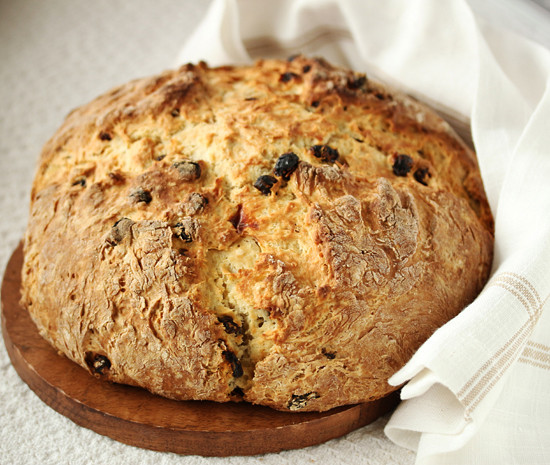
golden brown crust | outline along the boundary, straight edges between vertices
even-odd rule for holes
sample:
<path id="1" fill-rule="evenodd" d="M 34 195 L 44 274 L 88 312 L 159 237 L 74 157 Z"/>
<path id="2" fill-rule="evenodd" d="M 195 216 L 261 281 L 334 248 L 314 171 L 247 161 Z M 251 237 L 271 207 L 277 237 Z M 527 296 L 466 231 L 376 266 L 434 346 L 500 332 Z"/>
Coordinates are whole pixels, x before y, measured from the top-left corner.
<path id="1" fill-rule="evenodd" d="M 319 410 L 379 398 L 394 390 L 386 381 L 433 332 L 473 300 L 487 280 L 492 258 L 492 221 L 475 156 L 439 117 L 418 103 L 350 71 L 335 68 L 323 60 L 299 57 L 289 61 L 266 60 L 249 67 L 208 68 L 204 62 L 129 83 L 72 112 L 44 149 L 33 188 L 30 220 L 25 241 L 22 298 L 43 336 L 68 357 L 103 379 L 142 386 L 158 394 L 177 399 L 243 400 L 285 410 Z"/>

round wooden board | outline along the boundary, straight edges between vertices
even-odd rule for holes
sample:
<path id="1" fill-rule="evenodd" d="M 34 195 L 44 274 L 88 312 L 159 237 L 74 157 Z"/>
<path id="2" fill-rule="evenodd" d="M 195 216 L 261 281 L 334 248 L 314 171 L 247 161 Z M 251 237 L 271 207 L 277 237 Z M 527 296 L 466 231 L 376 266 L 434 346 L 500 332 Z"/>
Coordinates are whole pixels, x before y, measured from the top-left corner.
<path id="1" fill-rule="evenodd" d="M 282 412 L 245 403 L 218 403 L 202 401 L 175 401 L 156 396 L 143 389 L 101 381 L 88 374 L 85 370 L 65 357 L 58 354 L 39 334 L 27 311 L 20 306 L 20 274 L 23 256 L 21 243 L 10 258 L 3 280 L 1 292 L 2 312 L 2 328 L 5 344 L 13 365 L 21 378 L 47 405 L 80 425 L 124 443 L 143 448 L 189 455 L 218 456 L 251 455 L 305 447 L 336 438 L 367 424 L 394 408 L 398 402 L 398 394 L 370 403 L 343 407 L 322 413 L 300 413 Z"/>

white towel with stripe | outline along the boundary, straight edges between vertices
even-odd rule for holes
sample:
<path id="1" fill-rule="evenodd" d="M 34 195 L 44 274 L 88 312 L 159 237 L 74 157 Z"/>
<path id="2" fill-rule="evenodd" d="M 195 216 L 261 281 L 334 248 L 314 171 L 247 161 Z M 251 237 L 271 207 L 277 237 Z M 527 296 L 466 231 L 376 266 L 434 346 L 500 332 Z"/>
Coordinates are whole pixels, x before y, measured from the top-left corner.
<path id="1" fill-rule="evenodd" d="M 464 0 L 362 0 L 215 0 L 208 14 L 181 51 L 178 62 L 206 60 L 211 65 L 248 62 L 259 57 L 282 57 L 297 53 L 319 55 L 385 81 L 433 105 L 464 133 L 464 124 L 469 122 L 483 177 L 496 223 L 496 250 L 492 278 L 480 296 L 457 317 L 436 332 L 389 382 L 397 385 L 407 383 L 402 390 L 403 401 L 386 426 L 386 433 L 392 441 L 417 451 L 417 464 L 550 464 L 550 253 L 550 51 L 509 32 L 494 29 L 476 18 Z"/>

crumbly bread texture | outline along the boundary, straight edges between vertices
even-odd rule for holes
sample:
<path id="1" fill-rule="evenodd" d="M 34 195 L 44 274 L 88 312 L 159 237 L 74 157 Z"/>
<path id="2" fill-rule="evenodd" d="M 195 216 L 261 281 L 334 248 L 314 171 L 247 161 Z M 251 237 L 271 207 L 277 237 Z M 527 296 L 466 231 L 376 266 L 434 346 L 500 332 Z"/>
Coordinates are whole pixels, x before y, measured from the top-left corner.
<path id="1" fill-rule="evenodd" d="M 25 240 L 22 299 L 41 333 L 56 349 L 101 379 L 140 386 L 168 398 L 250 402 L 290 411 L 323 411 L 337 406 L 379 399 L 395 389 L 386 382 L 430 335 L 474 299 L 487 280 L 492 259 L 493 223 L 474 154 L 433 111 L 356 73 L 329 65 L 326 61 L 299 56 L 286 61 L 264 60 L 252 66 L 210 68 L 203 62 L 123 85 L 72 112 L 43 150 L 32 192 L 30 220 Z"/>

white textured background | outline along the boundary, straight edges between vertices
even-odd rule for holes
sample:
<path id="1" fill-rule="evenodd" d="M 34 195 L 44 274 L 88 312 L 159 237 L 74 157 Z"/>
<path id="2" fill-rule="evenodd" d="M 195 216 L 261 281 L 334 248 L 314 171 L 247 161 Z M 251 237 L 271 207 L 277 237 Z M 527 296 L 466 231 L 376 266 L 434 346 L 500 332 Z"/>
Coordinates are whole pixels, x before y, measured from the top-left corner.
<path id="1" fill-rule="evenodd" d="M 27 220 L 28 198 L 36 161 L 42 146 L 70 110 L 114 86 L 137 77 L 154 74 L 172 66 L 181 46 L 208 7 L 209 1 L 195 0 L 167 0 L 139 1 L 107 0 L 0 0 L 0 275 L 4 270 L 10 255 L 22 236 Z M 389 442 L 382 433 L 385 418 L 339 439 L 307 449 L 255 457 L 222 459 L 180 456 L 147 451 L 121 444 L 77 426 L 42 403 L 17 376 L 0 340 L 0 464 L 157 464 L 310 464 L 393 464 L 405 465 L 414 463 L 414 454 Z M 550 48 L 550 14 L 543 7 L 550 8 L 550 0 L 538 0 L 538 4 L 529 0 L 469 0 L 480 16 L 525 34 Z"/>

